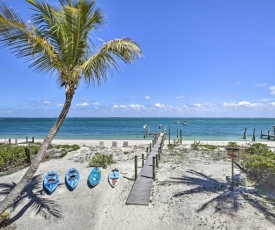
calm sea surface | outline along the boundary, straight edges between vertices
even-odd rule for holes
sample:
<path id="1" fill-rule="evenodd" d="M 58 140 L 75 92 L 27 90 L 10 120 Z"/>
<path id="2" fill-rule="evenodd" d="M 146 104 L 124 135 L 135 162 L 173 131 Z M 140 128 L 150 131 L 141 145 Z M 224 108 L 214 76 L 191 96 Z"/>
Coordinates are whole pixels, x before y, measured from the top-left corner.
<path id="1" fill-rule="evenodd" d="M 171 138 L 176 138 L 181 129 L 182 131 L 184 140 L 217 140 L 238 141 L 243 140 L 244 129 L 247 128 L 247 140 L 251 142 L 254 127 L 256 131 L 256 140 L 260 138 L 261 129 L 265 134 L 269 129 L 273 135 L 273 125 L 275 125 L 275 119 L 269 118 L 67 118 L 57 135 L 56 138 L 61 139 L 132 139 L 144 139 L 144 125 L 147 125 L 147 133 L 156 133 L 160 124 L 162 132 L 166 128 L 167 135 L 170 128 Z M 0 139 L 18 138 L 33 137 L 40 139 L 44 138 L 56 120 L 55 118 L 0 118 Z M 183 125 L 184 120 L 188 122 L 188 125 Z M 146 138 L 150 139 L 153 138 L 149 136 Z"/>

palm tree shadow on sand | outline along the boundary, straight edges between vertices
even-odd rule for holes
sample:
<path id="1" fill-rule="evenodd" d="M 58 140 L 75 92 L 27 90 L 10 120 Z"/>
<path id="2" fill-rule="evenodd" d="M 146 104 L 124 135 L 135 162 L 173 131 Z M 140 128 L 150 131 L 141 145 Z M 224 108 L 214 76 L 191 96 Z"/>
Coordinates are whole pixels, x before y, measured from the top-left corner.
<path id="1" fill-rule="evenodd" d="M 43 182 L 42 175 L 35 175 L 29 184 L 22 192 L 20 196 L 13 205 L 12 208 L 13 212 L 18 207 L 20 203 L 26 199 L 28 201 L 20 210 L 16 215 L 9 219 L 9 223 L 12 223 L 17 220 L 30 208 L 31 208 L 35 211 L 35 215 L 42 215 L 45 219 L 56 218 L 62 218 L 61 206 L 57 204 L 54 200 L 52 200 L 42 195 L 47 194 L 43 188 L 41 190 L 41 180 Z M 17 184 L 13 182 L 11 183 L 0 183 L 0 195 L 7 195 Z"/>
<path id="2" fill-rule="evenodd" d="M 275 224 L 275 213 L 269 209 L 274 208 L 275 204 L 275 199 L 269 199 L 265 196 L 259 193 L 258 193 L 256 189 L 246 189 L 245 187 L 239 186 L 239 182 L 240 174 L 235 175 L 234 180 L 234 191 L 230 191 L 231 179 L 230 177 L 226 177 L 226 180 L 223 182 L 210 177 L 200 172 L 189 170 L 186 172 L 194 176 L 170 177 L 171 180 L 160 183 L 161 185 L 172 184 L 185 184 L 196 187 L 191 189 L 175 193 L 173 196 L 178 197 L 194 193 L 214 193 L 218 194 L 218 195 L 205 203 L 196 211 L 201 212 L 209 206 L 211 205 L 215 207 L 215 212 L 227 213 L 226 214 L 232 215 L 239 210 L 241 205 L 240 200 L 242 198 L 249 204 L 264 215 L 269 220 Z"/>

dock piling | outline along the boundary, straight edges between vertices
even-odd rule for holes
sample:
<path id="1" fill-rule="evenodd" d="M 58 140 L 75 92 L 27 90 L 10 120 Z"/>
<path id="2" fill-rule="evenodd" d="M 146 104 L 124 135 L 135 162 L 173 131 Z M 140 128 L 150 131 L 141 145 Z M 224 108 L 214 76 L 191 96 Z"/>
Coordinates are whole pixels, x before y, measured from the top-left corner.
<path id="1" fill-rule="evenodd" d="M 135 182 L 137 178 L 137 166 L 138 168 L 137 164 L 138 166 L 137 161 L 137 155 L 135 155 Z"/>

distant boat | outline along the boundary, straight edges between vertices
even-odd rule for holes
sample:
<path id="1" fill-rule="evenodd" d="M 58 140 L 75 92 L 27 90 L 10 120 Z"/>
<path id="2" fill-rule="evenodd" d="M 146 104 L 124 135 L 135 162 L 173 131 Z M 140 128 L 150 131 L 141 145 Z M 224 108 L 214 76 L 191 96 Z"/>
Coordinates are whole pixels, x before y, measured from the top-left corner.
<path id="1" fill-rule="evenodd" d="M 183 125 L 187 125 L 188 124 L 186 120 L 185 122 L 184 120 Z"/>
<path id="2" fill-rule="evenodd" d="M 174 124 L 178 124 L 182 123 L 178 120 L 174 122 L 176 123 Z"/>

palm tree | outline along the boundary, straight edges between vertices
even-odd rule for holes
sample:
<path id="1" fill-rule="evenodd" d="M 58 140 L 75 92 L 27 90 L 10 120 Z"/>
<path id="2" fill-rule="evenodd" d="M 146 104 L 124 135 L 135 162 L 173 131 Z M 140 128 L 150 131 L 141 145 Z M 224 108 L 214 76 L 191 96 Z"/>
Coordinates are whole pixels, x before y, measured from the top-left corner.
<path id="1" fill-rule="evenodd" d="M 121 60 L 127 64 L 132 63 L 137 57 L 141 57 L 142 53 L 139 47 L 135 42 L 128 38 L 115 39 L 105 43 L 98 49 L 92 39 L 92 32 L 102 27 L 105 19 L 101 10 L 95 7 L 95 0 L 59 0 L 59 6 L 54 6 L 48 3 L 44 3 L 38 0 L 26 0 L 31 6 L 34 13 L 31 18 L 31 22 L 25 23 L 16 12 L 9 8 L 4 2 L 0 2 L 0 43 L 4 46 L 9 47 L 14 54 L 18 57 L 26 58 L 30 63 L 30 67 L 39 72 L 55 74 L 59 83 L 65 90 L 65 102 L 60 114 L 55 123 L 44 140 L 36 156 L 25 174 L 17 185 L 0 203 L 0 217 L 8 207 L 14 203 L 22 191 L 28 184 L 33 177 L 44 157 L 46 151 L 49 145 L 57 133 L 68 113 L 76 90 L 81 80 L 88 84 L 92 83 L 99 84 L 107 80 L 108 75 L 112 75 L 118 66 L 117 60 Z"/>

